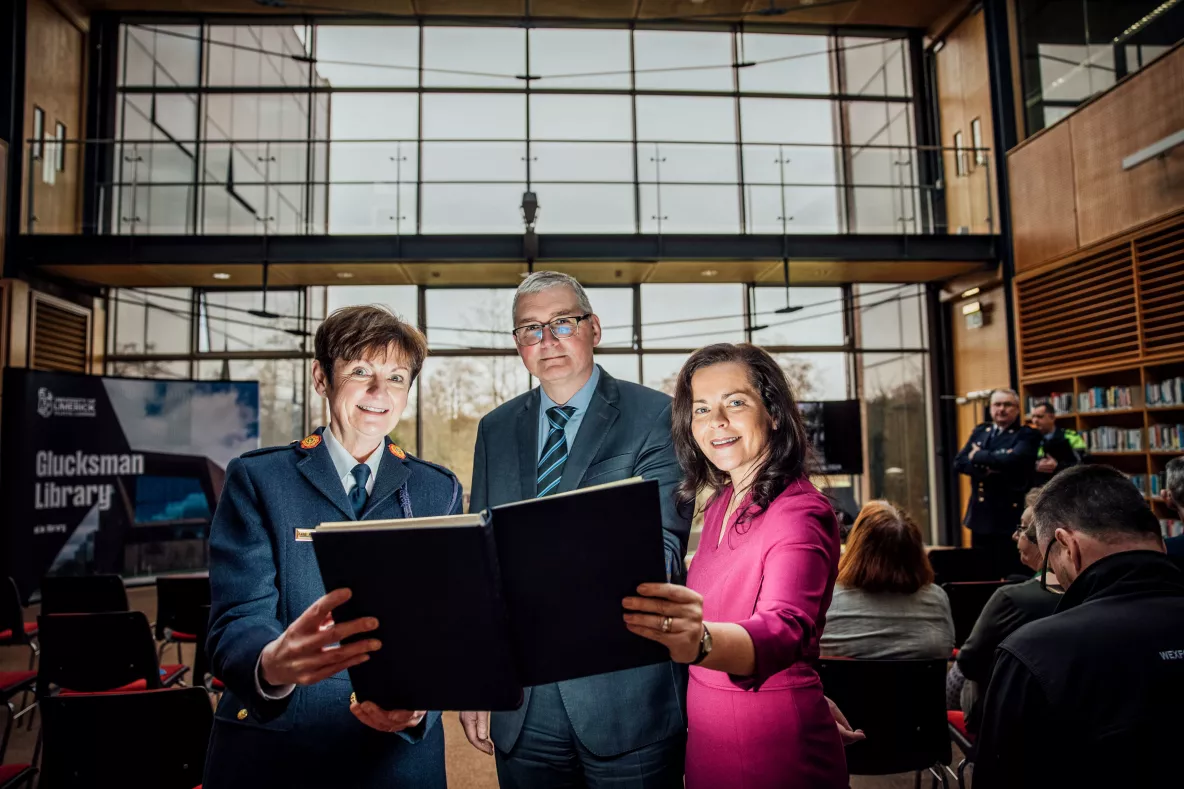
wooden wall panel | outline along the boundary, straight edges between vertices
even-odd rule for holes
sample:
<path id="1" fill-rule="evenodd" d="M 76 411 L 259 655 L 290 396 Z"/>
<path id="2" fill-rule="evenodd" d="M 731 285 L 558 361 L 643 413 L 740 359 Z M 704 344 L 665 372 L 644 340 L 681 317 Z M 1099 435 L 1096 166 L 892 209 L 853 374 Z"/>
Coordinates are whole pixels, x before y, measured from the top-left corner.
<path id="1" fill-rule="evenodd" d="M 48 0 L 28 0 L 25 123 L 24 140 L 33 137 L 34 107 L 40 107 L 45 113 L 45 136 L 47 141 L 53 139 L 57 122 L 65 125 L 67 138 L 79 139 L 85 136 L 82 122 L 83 110 L 85 36 L 76 24 L 74 16 L 65 14 Z M 29 167 L 27 145 L 22 144 L 23 159 L 26 163 L 26 189 L 22 196 L 22 228 L 28 227 L 29 193 L 27 184 L 31 182 L 35 233 L 76 233 L 81 229 L 80 190 L 82 165 L 78 147 L 66 147 L 64 170 L 47 177 L 44 160 Z M 52 155 L 53 148 L 47 144 L 46 153 Z"/>
<path id="2" fill-rule="evenodd" d="M 960 395 L 973 392 L 1008 386 L 1010 377 L 1007 349 L 1006 314 L 1002 287 L 983 290 L 969 299 L 957 299 L 950 302 L 946 308 L 952 310 L 953 367 L 955 392 Z M 958 446 L 966 441 L 974 427 L 983 420 L 984 402 L 977 400 L 958 406 L 957 418 Z M 978 300 L 991 315 L 991 320 L 979 328 L 969 329 L 961 311 L 962 304 Z M 959 513 L 964 512 L 970 493 L 968 477 L 957 475 L 959 479 L 960 501 Z"/>
<path id="3" fill-rule="evenodd" d="M 1015 266 L 1017 271 L 1027 270 L 1055 257 L 1075 251 L 1078 247 L 1071 131 L 1069 125 L 1063 123 L 1054 126 L 1016 150 L 1007 158 L 1011 195 Z"/>
<path id="4" fill-rule="evenodd" d="M 8 144 L 0 139 L 0 276 L 3 276 L 5 258 L 7 226 L 8 222 L 8 203 L 7 199 L 8 181 L 7 173 L 8 151 Z M 0 356 L 2 356 L 2 350 L 0 350 Z"/>
<path id="5" fill-rule="evenodd" d="M 1163 157 L 1146 162 L 1131 170 L 1123 170 L 1121 164 L 1124 158 L 1184 128 L 1184 47 L 1177 47 L 1175 51 L 1144 69 L 1116 88 L 1083 107 L 1068 118 L 1073 137 L 1073 165 L 1077 193 L 1079 246 L 1086 246 L 1163 215 L 1184 205 L 1184 147 L 1178 147 Z"/>
<path id="6" fill-rule="evenodd" d="M 958 176 L 954 153 L 948 150 L 943 156 L 946 187 L 947 222 L 953 230 L 964 226 L 974 233 L 998 232 L 997 189 L 992 175 L 994 144 L 984 15 L 980 9 L 969 15 L 945 36 L 943 48 L 936 55 L 942 147 L 953 148 L 955 132 L 961 132 L 964 146 L 972 146 L 971 121 L 978 119 L 982 134 L 983 146 L 991 150 L 985 164 L 977 163 L 972 153 L 965 154 L 966 175 Z"/>

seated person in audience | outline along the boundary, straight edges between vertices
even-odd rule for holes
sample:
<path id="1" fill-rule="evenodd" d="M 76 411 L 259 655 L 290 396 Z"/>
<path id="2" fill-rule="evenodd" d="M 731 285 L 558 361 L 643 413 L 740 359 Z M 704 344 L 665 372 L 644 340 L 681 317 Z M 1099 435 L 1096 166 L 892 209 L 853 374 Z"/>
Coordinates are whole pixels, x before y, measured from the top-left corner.
<path id="1" fill-rule="evenodd" d="M 1083 465 L 1064 470 L 1045 486 L 1033 507 L 1033 519 L 1045 560 L 1066 588 L 1054 615 L 1028 624 L 1009 636 L 998 649 L 985 700 L 974 771 L 974 788 L 1178 786 L 1178 752 L 1184 732 L 1184 575 L 1165 554 L 1159 523 L 1138 489 L 1119 471 L 1101 465 Z"/>
<path id="2" fill-rule="evenodd" d="M 968 730 L 976 732 L 981 719 L 980 698 L 990 678 L 996 650 L 1005 638 L 1027 623 L 1051 615 L 1055 610 L 1063 591 L 1052 571 L 1042 573 L 1042 561 L 1037 547 L 1032 505 L 1039 494 L 1039 488 L 1029 492 L 1016 538 L 1022 562 L 1038 573 L 1035 578 L 1002 587 L 991 596 L 958 654 L 956 663 L 947 677 L 947 695 L 953 688 L 958 690 L 959 706 L 963 711 Z"/>
<path id="3" fill-rule="evenodd" d="M 845 553 L 840 559 L 838 577 L 820 644 L 821 656 L 872 659 L 905 659 L 948 658 L 954 646 L 954 628 L 949 601 L 944 591 L 933 583 L 934 574 L 926 555 L 920 530 L 906 513 L 887 501 L 873 501 L 865 505 L 852 528 Z"/>
<path id="4" fill-rule="evenodd" d="M 1164 501 L 1175 510 L 1179 519 L 1184 521 L 1184 457 L 1177 457 L 1168 462 L 1165 468 L 1165 485 L 1162 495 Z M 1184 558 L 1184 534 L 1165 539 L 1166 552 L 1170 556 Z"/>

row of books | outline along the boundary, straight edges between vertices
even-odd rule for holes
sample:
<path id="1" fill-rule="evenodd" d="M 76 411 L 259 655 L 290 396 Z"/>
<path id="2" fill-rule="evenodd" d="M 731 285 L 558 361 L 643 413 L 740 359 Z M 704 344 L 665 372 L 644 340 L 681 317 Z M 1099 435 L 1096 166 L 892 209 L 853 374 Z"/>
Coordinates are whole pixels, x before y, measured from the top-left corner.
<path id="1" fill-rule="evenodd" d="M 1127 475 L 1134 486 L 1145 496 L 1147 492 L 1147 475 L 1143 474 L 1134 474 L 1132 475 Z"/>
<path id="2" fill-rule="evenodd" d="M 1047 395 L 1041 396 L 1029 396 L 1027 399 L 1027 408 L 1026 413 L 1031 413 L 1035 407 L 1049 402 L 1055 409 L 1058 414 L 1071 413 L 1073 409 L 1073 400 L 1074 396 L 1073 392 L 1065 393 L 1054 392 Z"/>
<path id="3" fill-rule="evenodd" d="M 1145 385 L 1146 395 L 1146 403 L 1148 407 L 1159 407 L 1184 404 L 1184 377 L 1175 377 L 1156 383 L 1149 382 Z"/>
<path id="4" fill-rule="evenodd" d="M 1157 424 L 1151 426 L 1148 430 L 1148 441 L 1150 449 L 1154 451 L 1175 450 L 1184 449 L 1184 424 L 1169 425 Z"/>
<path id="5" fill-rule="evenodd" d="M 1132 386 L 1113 386 L 1111 387 L 1093 387 L 1078 394 L 1078 410 L 1083 411 L 1092 411 L 1133 408 L 1134 404 Z"/>
<path id="6" fill-rule="evenodd" d="M 1081 433 L 1089 451 L 1096 452 L 1138 452 L 1143 451 L 1143 428 L 1098 427 Z"/>
<path id="7" fill-rule="evenodd" d="M 1165 487 L 1165 483 L 1164 474 L 1160 473 L 1161 474 L 1154 474 L 1150 476 L 1150 494 L 1152 497 L 1159 498 L 1162 494 Z"/>
<path id="8" fill-rule="evenodd" d="M 1175 537 L 1184 534 L 1184 524 L 1178 519 L 1169 519 L 1160 519 L 1162 534 L 1165 539 L 1169 537 Z"/>

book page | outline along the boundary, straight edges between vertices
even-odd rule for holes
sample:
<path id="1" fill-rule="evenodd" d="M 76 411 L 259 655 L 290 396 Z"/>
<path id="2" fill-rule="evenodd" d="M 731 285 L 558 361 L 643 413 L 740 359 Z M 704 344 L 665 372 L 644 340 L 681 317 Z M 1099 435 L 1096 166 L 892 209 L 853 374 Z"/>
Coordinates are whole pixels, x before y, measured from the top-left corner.
<path id="1" fill-rule="evenodd" d="M 314 531 L 322 532 L 331 531 L 370 531 L 390 529 L 414 529 L 479 527 L 485 524 L 485 518 L 480 513 L 417 518 L 361 521 L 322 522 Z"/>

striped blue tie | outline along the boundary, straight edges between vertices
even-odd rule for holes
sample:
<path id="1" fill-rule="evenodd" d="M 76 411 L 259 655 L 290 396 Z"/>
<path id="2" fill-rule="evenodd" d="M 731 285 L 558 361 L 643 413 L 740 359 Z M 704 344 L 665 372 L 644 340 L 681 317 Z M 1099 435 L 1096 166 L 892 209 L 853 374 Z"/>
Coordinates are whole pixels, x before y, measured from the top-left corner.
<path id="1" fill-rule="evenodd" d="M 576 409 L 571 406 L 555 407 L 547 408 L 546 415 L 550 427 L 537 468 L 537 497 L 542 497 L 554 491 L 559 484 L 568 454 L 568 449 L 565 433 L 565 427 Z"/>

